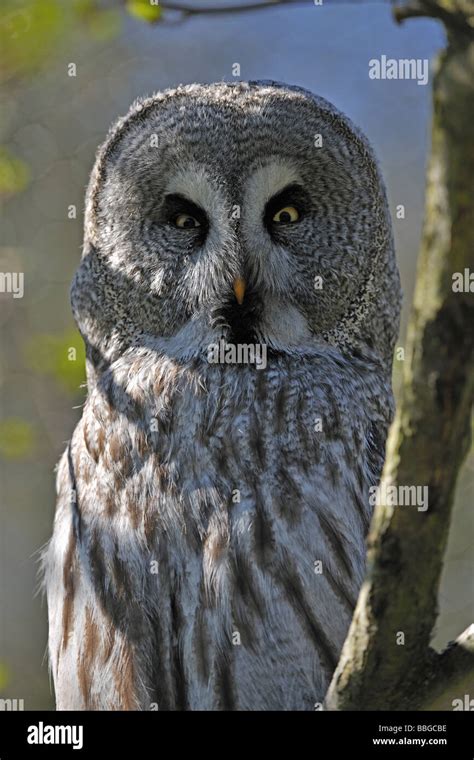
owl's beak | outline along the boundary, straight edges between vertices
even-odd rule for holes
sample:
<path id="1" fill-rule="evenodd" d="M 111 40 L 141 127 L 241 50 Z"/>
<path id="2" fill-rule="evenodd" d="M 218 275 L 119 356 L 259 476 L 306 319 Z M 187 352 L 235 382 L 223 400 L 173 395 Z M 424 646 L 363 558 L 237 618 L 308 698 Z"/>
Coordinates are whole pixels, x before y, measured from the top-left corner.
<path id="1" fill-rule="evenodd" d="M 244 298 L 246 287 L 246 281 L 241 278 L 236 278 L 233 283 L 233 288 L 238 304 L 242 305 Z"/>

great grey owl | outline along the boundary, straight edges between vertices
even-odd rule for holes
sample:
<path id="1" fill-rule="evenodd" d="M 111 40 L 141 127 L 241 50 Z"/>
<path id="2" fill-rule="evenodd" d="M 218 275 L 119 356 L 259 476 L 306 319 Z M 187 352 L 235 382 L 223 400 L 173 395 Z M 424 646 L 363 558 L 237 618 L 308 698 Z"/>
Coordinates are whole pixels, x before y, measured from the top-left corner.
<path id="1" fill-rule="evenodd" d="M 58 468 L 58 499 L 53 536 L 44 556 L 49 613 L 49 650 L 58 709 L 167 710 L 312 710 L 322 702 L 346 635 L 364 572 L 366 534 L 371 514 L 369 488 L 378 483 L 383 463 L 386 434 L 393 412 L 390 365 L 399 322 L 400 287 L 384 185 L 370 146 L 358 129 L 328 102 L 300 88 L 271 82 L 182 86 L 139 101 L 113 127 L 99 151 L 87 191 L 83 257 L 72 286 L 73 313 L 87 348 L 88 394 L 83 413 Z"/>

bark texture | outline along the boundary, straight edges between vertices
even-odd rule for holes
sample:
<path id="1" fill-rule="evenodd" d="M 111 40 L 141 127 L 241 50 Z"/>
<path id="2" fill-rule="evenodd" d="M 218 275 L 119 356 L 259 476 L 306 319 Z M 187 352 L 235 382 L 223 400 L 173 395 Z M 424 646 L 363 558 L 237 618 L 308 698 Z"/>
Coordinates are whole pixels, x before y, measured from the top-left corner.
<path id="1" fill-rule="evenodd" d="M 474 639 L 473 626 L 440 656 L 430 648 L 430 640 L 437 614 L 437 595 L 449 529 L 457 475 L 470 444 L 470 421 L 474 383 L 474 292 L 453 292 L 453 273 L 474 272 L 474 45 L 472 0 L 422 2 L 402 4 L 395 11 L 396 20 L 424 14 L 440 18 L 446 26 L 448 44 L 436 63 L 433 85 L 432 147 L 428 171 L 425 219 L 413 308 L 408 332 L 402 397 L 388 442 L 382 486 L 428 486 L 429 509 L 420 512 L 415 506 L 391 506 L 383 502 L 377 506 L 368 539 L 368 570 L 348 636 L 326 699 L 326 709 L 378 710 L 401 709 L 452 709 L 452 700 L 470 692 L 474 696 Z"/>

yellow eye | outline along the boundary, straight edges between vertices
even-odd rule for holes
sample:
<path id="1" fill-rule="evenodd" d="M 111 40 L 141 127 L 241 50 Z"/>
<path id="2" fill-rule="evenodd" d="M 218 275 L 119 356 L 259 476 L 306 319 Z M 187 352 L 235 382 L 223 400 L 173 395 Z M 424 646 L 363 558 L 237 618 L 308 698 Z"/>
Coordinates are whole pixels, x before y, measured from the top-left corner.
<path id="1" fill-rule="evenodd" d="M 175 226 L 181 229 L 190 229 L 195 228 L 201 226 L 198 220 L 192 216 L 187 214 L 180 214 L 174 219 Z"/>
<path id="2" fill-rule="evenodd" d="M 291 206 L 286 206 L 278 211 L 273 217 L 273 222 L 279 224 L 287 224 L 296 222 L 299 218 L 299 212 L 295 207 Z"/>

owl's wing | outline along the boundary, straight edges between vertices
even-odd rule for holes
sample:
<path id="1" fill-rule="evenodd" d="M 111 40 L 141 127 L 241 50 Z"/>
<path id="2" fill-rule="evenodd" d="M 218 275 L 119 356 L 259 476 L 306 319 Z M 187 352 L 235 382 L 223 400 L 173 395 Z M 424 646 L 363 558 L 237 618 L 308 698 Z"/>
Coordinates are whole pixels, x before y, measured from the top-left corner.
<path id="1" fill-rule="evenodd" d="M 81 422 L 72 441 L 60 461 L 57 479 L 58 496 L 53 535 L 44 556 L 45 581 L 48 604 L 49 628 L 49 660 L 55 686 L 57 709 L 116 710 L 150 709 L 150 698 L 139 662 L 144 647 L 143 640 L 150 635 L 136 585 L 121 561 L 113 521 L 106 522 L 98 488 L 99 478 L 94 486 L 95 495 L 94 516 L 87 510 L 89 494 L 81 504 L 81 493 L 88 494 L 82 463 L 90 458 L 84 446 L 84 437 L 80 432 Z"/>
<path id="2" fill-rule="evenodd" d="M 377 485 L 381 477 L 385 459 L 385 445 L 388 427 L 388 423 L 380 420 L 370 422 L 366 437 L 367 458 L 369 469 L 370 485 Z"/>

